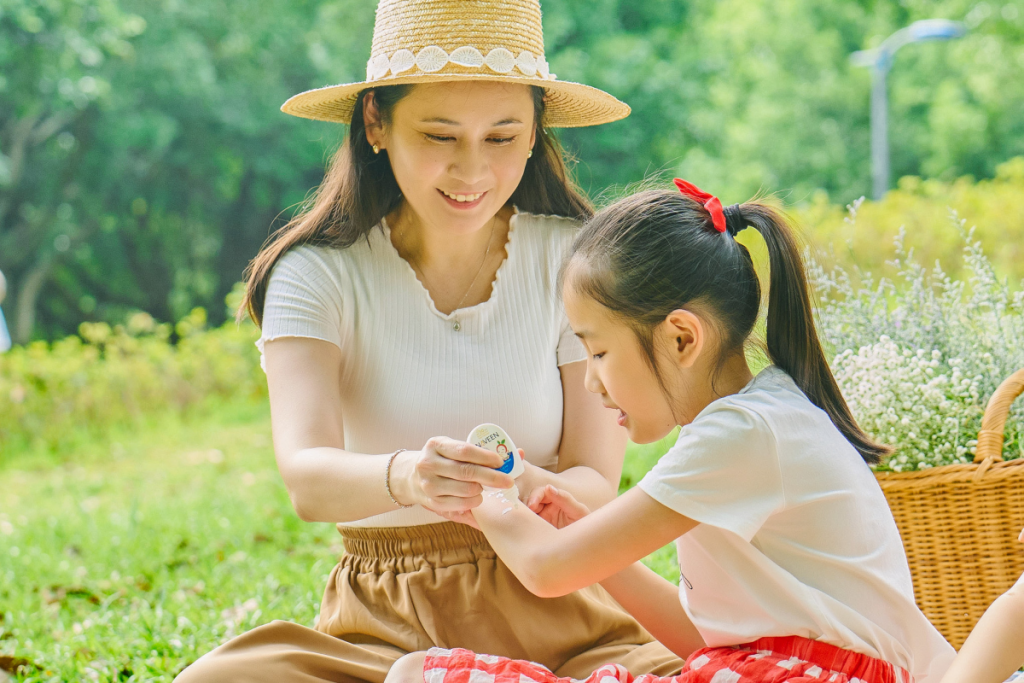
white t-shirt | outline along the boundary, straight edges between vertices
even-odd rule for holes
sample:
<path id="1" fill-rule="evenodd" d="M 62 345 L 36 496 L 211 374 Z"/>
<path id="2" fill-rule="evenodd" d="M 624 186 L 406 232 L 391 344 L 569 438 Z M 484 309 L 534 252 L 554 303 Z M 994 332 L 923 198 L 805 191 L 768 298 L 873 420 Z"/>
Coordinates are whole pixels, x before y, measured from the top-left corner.
<path id="1" fill-rule="evenodd" d="M 714 401 L 681 431 L 677 442 L 637 486 L 664 505 L 700 523 L 676 542 L 681 572 L 680 596 L 683 606 L 709 646 L 731 646 L 770 636 L 801 636 L 872 656 L 906 669 L 920 683 L 937 683 L 956 653 L 916 606 L 910 573 L 900 536 L 883 494 L 868 466 L 822 410 L 812 404 L 783 370 L 769 366 L 737 394 Z"/>
<path id="2" fill-rule="evenodd" d="M 585 359 L 585 351 L 569 326 L 556 285 L 558 269 L 579 224 L 566 218 L 517 213 L 511 217 L 507 256 L 499 269 L 488 301 L 445 315 L 438 311 L 409 264 L 394 250 L 386 223 L 346 249 L 306 246 L 291 249 L 274 268 L 267 291 L 260 348 L 268 341 L 283 337 L 304 337 L 324 340 L 341 348 L 343 359 L 340 382 L 345 448 L 355 453 L 380 454 L 403 448 L 418 451 L 431 436 L 446 436 L 461 440 L 479 423 L 492 422 L 502 426 L 531 463 L 544 467 L 555 466 L 562 432 L 563 398 L 559 366 Z M 446 521 L 423 507 L 415 506 L 344 524 L 348 526 L 411 526 Z M 453 329 L 457 317 L 461 330 Z"/>

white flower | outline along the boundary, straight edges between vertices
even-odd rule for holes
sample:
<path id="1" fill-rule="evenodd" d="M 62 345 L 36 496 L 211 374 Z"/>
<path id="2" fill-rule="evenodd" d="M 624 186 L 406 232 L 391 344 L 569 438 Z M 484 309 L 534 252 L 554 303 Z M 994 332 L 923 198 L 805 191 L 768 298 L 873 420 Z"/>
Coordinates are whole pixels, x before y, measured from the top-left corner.
<path id="1" fill-rule="evenodd" d="M 895 281 L 873 281 L 869 275 L 861 277 L 860 287 L 854 287 L 850 275 L 840 270 L 828 273 L 811 261 L 808 270 L 820 298 L 819 329 L 824 342 L 837 352 L 832 365 L 837 380 L 859 424 L 874 437 L 896 447 L 896 455 L 883 465 L 900 472 L 972 460 L 985 402 L 1001 381 L 1024 364 L 1024 292 L 1011 292 L 1008 284 L 998 280 L 980 247 L 965 230 L 964 263 L 971 274 L 966 282 L 953 280 L 937 268 L 929 272 L 903 249 L 902 232 L 896 243 L 898 275 Z M 1004 458 L 1024 457 L 1024 400 L 1013 405 L 1006 429 Z"/>

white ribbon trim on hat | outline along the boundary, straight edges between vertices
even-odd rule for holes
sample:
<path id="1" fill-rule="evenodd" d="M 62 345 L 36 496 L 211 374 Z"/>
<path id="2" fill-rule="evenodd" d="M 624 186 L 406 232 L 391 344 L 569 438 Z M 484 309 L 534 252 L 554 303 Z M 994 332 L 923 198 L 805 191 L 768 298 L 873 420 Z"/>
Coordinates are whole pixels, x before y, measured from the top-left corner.
<path id="1" fill-rule="evenodd" d="M 481 68 L 485 66 L 498 73 L 510 73 L 515 67 L 526 76 L 532 77 L 538 75 L 545 80 L 556 80 L 556 75 L 549 72 L 549 66 L 543 55 L 537 56 L 528 51 L 524 51 L 517 57 L 508 49 L 499 47 L 491 50 L 485 58 L 477 48 L 470 46 L 460 47 L 449 54 L 440 46 L 432 45 L 423 48 L 416 56 L 408 49 L 397 50 L 390 58 L 382 54 L 368 61 L 367 66 L 367 81 L 375 81 L 385 77 L 389 72 L 395 77 L 415 66 L 425 73 L 432 73 L 442 70 L 449 62 L 466 67 Z"/>

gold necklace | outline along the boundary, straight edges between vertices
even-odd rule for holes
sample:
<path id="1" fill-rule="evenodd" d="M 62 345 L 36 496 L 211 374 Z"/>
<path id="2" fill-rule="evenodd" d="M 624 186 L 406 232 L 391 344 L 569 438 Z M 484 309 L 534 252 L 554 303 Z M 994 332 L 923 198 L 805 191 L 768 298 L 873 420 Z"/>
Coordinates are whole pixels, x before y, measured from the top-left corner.
<path id="1" fill-rule="evenodd" d="M 473 288 L 487 260 L 493 242 L 494 228 L 498 217 L 496 213 L 491 224 L 491 228 L 486 248 L 480 265 L 469 286 L 458 303 L 452 311 L 453 320 L 452 329 L 456 332 L 461 331 L 461 323 L 457 315 L 459 310 Z M 412 260 L 407 260 L 415 272 L 419 275 L 429 291 L 429 284 L 425 275 L 416 265 Z M 399 241 L 404 235 L 404 228 L 403 232 L 399 234 Z"/>

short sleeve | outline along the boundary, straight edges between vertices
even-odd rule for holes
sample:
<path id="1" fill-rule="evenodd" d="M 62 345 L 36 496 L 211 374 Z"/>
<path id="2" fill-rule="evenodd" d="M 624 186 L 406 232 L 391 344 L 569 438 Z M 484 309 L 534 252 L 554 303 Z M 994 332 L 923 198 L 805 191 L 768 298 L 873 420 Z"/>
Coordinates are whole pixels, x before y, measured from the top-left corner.
<path id="1" fill-rule="evenodd" d="M 572 329 L 566 316 L 563 309 L 560 306 L 561 329 L 556 353 L 557 359 L 557 365 L 560 367 L 567 364 L 584 360 L 586 359 L 586 352 L 584 347 L 581 342 Z"/>
<path id="2" fill-rule="evenodd" d="M 286 253 L 276 265 L 270 277 L 265 303 L 261 337 L 256 343 L 262 355 L 265 342 L 284 337 L 298 337 L 320 339 L 342 347 L 341 333 L 342 299 L 339 268 L 331 251 L 320 247 L 300 246 Z"/>
<path id="3" fill-rule="evenodd" d="M 690 424 L 682 428 L 677 442 L 638 484 L 643 491 L 662 504 L 697 522 L 728 530 L 749 541 L 772 515 L 782 509 L 785 499 L 775 437 L 763 419 L 752 411 L 723 401 L 724 405 L 710 406 Z"/>

